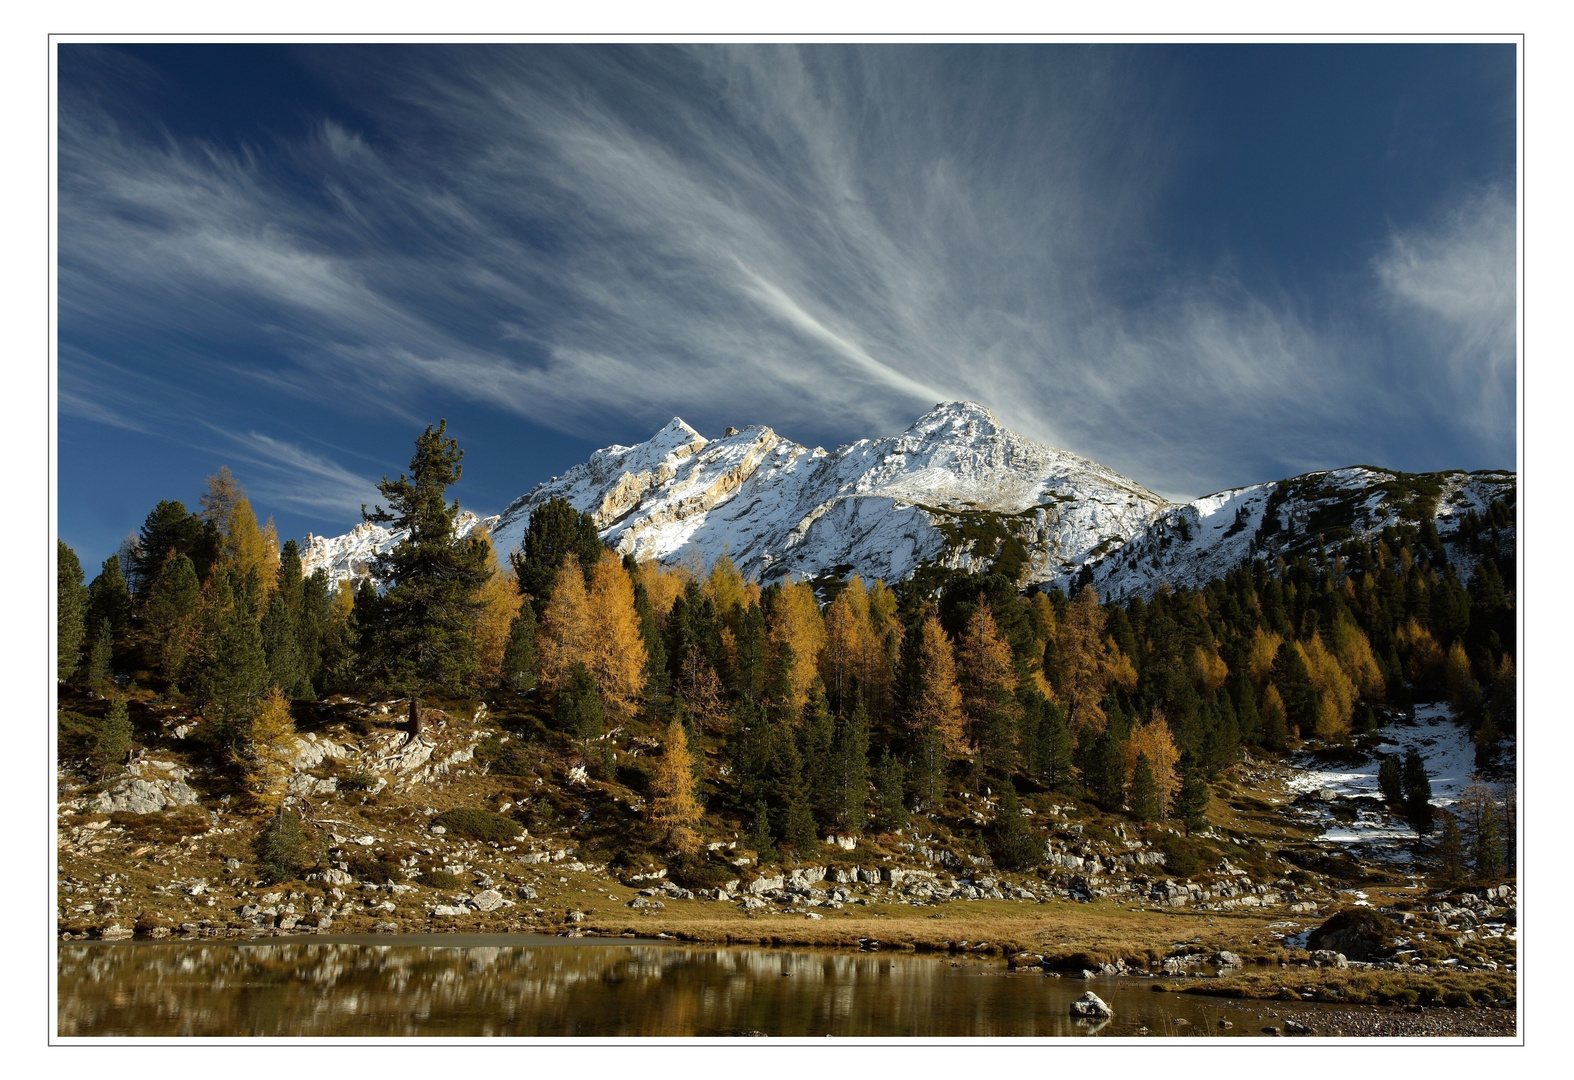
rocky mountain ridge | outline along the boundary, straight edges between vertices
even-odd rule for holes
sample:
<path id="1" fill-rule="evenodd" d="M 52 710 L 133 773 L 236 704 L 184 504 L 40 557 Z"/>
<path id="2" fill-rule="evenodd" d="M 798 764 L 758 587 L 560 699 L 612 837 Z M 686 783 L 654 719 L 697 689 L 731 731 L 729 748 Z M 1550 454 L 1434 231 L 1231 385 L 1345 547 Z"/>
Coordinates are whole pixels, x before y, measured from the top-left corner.
<path id="1" fill-rule="evenodd" d="M 1200 586 L 1250 558 L 1271 558 L 1403 521 L 1432 520 L 1446 541 L 1473 511 L 1483 515 L 1496 498 L 1512 502 L 1515 476 L 1510 472 L 1429 474 L 1420 477 L 1368 467 L 1345 468 L 1224 491 L 1182 504 L 1171 503 L 1113 470 L 1070 452 L 1034 442 L 1002 427 L 988 409 L 971 401 L 938 404 L 899 436 L 860 440 L 832 451 L 802 446 L 761 425 L 708 439 L 677 417 L 642 444 L 607 447 L 565 473 L 539 484 L 495 516 L 461 515 L 460 535 L 482 524 L 490 530 L 500 556 L 519 547 L 532 510 L 557 496 L 592 516 L 604 540 L 621 553 L 670 562 L 699 558 L 708 566 L 726 552 L 745 574 L 767 581 L 786 576 L 904 579 L 924 564 L 1004 571 L 1022 584 L 1069 589 L 1088 581 L 1110 596 L 1150 595 L 1163 584 Z M 307 536 L 301 546 L 306 573 L 324 567 L 334 582 L 370 574 L 372 560 L 402 538 L 383 526 L 365 523 L 338 538 Z"/>

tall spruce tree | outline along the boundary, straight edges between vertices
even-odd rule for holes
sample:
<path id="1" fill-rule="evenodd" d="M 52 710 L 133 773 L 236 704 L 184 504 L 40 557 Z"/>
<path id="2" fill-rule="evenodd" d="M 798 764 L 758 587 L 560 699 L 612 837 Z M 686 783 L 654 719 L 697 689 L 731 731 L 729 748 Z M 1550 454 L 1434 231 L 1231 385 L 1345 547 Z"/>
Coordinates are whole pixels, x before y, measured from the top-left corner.
<path id="1" fill-rule="evenodd" d="M 600 560 L 603 546 L 591 515 L 576 510 L 565 498 L 555 497 L 531 511 L 519 552 L 512 552 L 510 557 L 520 588 L 536 607 L 536 615 L 540 615 L 551 596 L 558 571 L 567 555 L 574 553 L 587 580 Z"/>
<path id="2" fill-rule="evenodd" d="M 446 502 L 445 491 L 461 478 L 463 452 L 446 433 L 446 419 L 418 436 L 409 471 L 395 480 L 383 479 L 377 486 L 389 504 L 362 514 L 367 521 L 388 525 L 407 534 L 400 543 L 377 559 L 377 574 L 388 583 L 373 643 L 373 662 L 378 676 L 390 687 L 409 696 L 412 727 L 420 732 L 419 696 L 432 690 L 458 691 L 468 681 L 477 663 L 476 643 L 472 632 L 480 606 L 479 591 L 491 575 L 487 564 L 489 545 L 484 537 L 454 535 L 460 504 Z"/>
<path id="3" fill-rule="evenodd" d="M 100 621 L 92 633 L 86 661 L 78 670 L 78 683 L 88 690 L 96 693 L 101 691 L 111 675 L 113 637 L 110 621 L 106 618 Z"/>
<path id="4" fill-rule="evenodd" d="M 280 590 L 275 590 L 263 618 L 261 626 L 265 655 L 271 682 L 290 698 L 307 696 L 301 692 L 303 685 L 308 695 L 310 691 L 310 682 L 304 667 L 288 600 Z"/>
<path id="5" fill-rule="evenodd" d="M 504 655 L 501 676 L 504 685 L 522 693 L 535 687 L 537 678 L 537 659 L 535 642 L 536 620 L 532 604 L 523 603 L 511 627 L 509 642 Z"/>
<path id="6" fill-rule="evenodd" d="M 57 677 L 62 683 L 70 679 L 81 663 L 83 642 L 86 636 L 86 620 L 89 601 L 88 591 L 84 585 L 84 573 L 76 553 L 62 541 L 57 541 Z"/>
<path id="7" fill-rule="evenodd" d="M 866 805 L 869 790 L 868 773 L 869 725 L 862 695 L 855 678 L 846 696 L 850 704 L 836 726 L 833 754 L 835 764 L 833 824 L 846 832 L 861 833 L 867 822 Z"/>
<path id="8" fill-rule="evenodd" d="M 1133 815 L 1140 821 L 1154 821 L 1159 815 L 1158 794 L 1156 780 L 1149 760 L 1146 753 L 1139 753 L 1133 772 L 1130 797 L 1130 802 Z"/>
<path id="9" fill-rule="evenodd" d="M 139 597 L 147 593 L 157 579 L 167 558 L 177 553 L 189 555 L 199 544 L 203 531 L 202 518 L 188 512 L 184 504 L 178 501 L 162 500 L 148 515 L 139 533 L 139 545 L 134 564 L 127 569 L 131 576 L 131 583 Z"/>
<path id="10" fill-rule="evenodd" d="M 109 621 L 112 640 L 120 638 L 129 631 L 131 619 L 131 604 L 129 588 L 123 575 L 119 555 L 112 555 L 102 563 L 101 572 L 89 586 L 89 606 L 86 620 L 90 639 L 96 634 L 96 627 L 105 620 Z M 91 639 L 86 646 L 91 649 Z"/>
<path id="11" fill-rule="evenodd" d="M 1463 837 L 1454 816 L 1450 814 L 1445 819 L 1437 851 L 1436 884 L 1445 889 L 1453 889 L 1463 883 L 1466 869 Z"/>
<path id="12" fill-rule="evenodd" d="M 331 617 L 331 602 L 329 578 L 325 568 L 320 567 L 302 582 L 300 619 L 297 628 L 297 642 L 301 652 L 303 674 L 307 682 L 298 697 L 313 698 L 323 682 L 324 658 L 328 628 Z"/>
<path id="13" fill-rule="evenodd" d="M 256 606 L 258 593 L 255 570 L 242 575 L 233 565 L 216 570 L 208 585 L 200 624 L 202 645 L 201 655 L 192 672 L 192 689 L 209 725 L 208 735 L 220 750 L 233 755 L 241 751 L 246 727 L 271 682 Z"/>
<path id="14" fill-rule="evenodd" d="M 1177 800 L 1176 813 L 1181 818 L 1187 836 L 1207 828 L 1207 809 L 1210 797 L 1209 788 L 1202 769 L 1191 755 L 1183 755 L 1181 762 L 1181 783 Z"/>
<path id="15" fill-rule="evenodd" d="M 93 733 L 92 758 L 98 769 L 101 780 L 113 768 L 124 761 L 131 748 L 133 733 L 126 697 L 116 694 L 111 700 L 105 715 L 98 722 Z"/>
<path id="16" fill-rule="evenodd" d="M 1403 772 L 1404 800 L 1406 815 L 1418 832 L 1425 833 L 1430 831 L 1433 821 L 1433 808 L 1430 803 L 1431 787 L 1423 760 L 1417 751 L 1413 750 L 1406 755 Z"/>
<path id="17" fill-rule="evenodd" d="M 1481 809 L 1475 832 L 1473 858 L 1475 874 L 1481 881 L 1489 881 L 1497 875 L 1504 862 L 1504 845 L 1496 811 L 1490 802 L 1485 802 Z"/>
<path id="18" fill-rule="evenodd" d="M 1404 802 L 1404 792 L 1401 761 L 1397 754 L 1389 754 L 1384 756 L 1379 768 L 1378 777 L 1379 791 L 1384 801 L 1391 807 L 1401 807 Z"/>
<path id="19" fill-rule="evenodd" d="M 901 761 L 887 750 L 883 755 L 876 771 L 877 827 L 884 831 L 894 831 L 905 827 L 908 821 L 908 813 L 905 802 L 905 775 Z"/>
<path id="20" fill-rule="evenodd" d="M 157 579 L 149 591 L 143 614 L 148 642 L 157 657 L 163 676 L 174 685 L 184 678 L 193 649 L 198 646 L 197 635 L 201 591 L 195 566 L 185 553 L 176 553 L 166 560 Z"/>

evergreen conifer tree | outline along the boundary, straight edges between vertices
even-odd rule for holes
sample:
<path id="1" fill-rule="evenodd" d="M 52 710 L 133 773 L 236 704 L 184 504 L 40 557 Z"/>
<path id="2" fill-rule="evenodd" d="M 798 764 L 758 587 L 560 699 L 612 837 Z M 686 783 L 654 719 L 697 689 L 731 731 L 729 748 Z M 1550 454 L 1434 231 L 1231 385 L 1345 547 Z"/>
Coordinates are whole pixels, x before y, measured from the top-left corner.
<path id="1" fill-rule="evenodd" d="M 594 678 L 586 666 L 582 664 L 575 667 L 560 691 L 554 711 L 554 720 L 558 728 L 581 742 L 587 753 L 590 742 L 600 737 L 605 731 L 605 712 L 603 703 Z"/>
<path id="2" fill-rule="evenodd" d="M 833 754 L 835 768 L 833 781 L 834 795 L 834 810 L 831 821 L 845 832 L 858 833 L 863 831 L 867 818 L 865 807 L 869 791 L 868 772 L 869 726 L 865 705 L 857 681 L 853 679 L 850 686 L 850 706 L 836 727 Z"/>
<path id="3" fill-rule="evenodd" d="M 769 811 L 766 803 L 763 798 L 756 800 L 753 810 L 751 828 L 746 841 L 756 851 L 757 865 L 762 866 L 768 862 L 775 861 L 778 856 L 770 823 Z"/>
<path id="4" fill-rule="evenodd" d="M 894 831 L 905 827 L 909 818 L 905 802 L 905 777 L 902 762 L 887 750 L 882 757 L 876 771 L 877 827 L 884 831 Z"/>
<path id="5" fill-rule="evenodd" d="M 532 510 L 520 549 L 511 555 L 519 586 L 536 607 L 538 616 L 543 613 L 546 602 L 550 600 L 560 569 L 566 556 L 572 554 L 587 579 L 600 561 L 603 547 L 591 515 L 576 510 L 564 498 L 556 497 Z"/>
<path id="6" fill-rule="evenodd" d="M 840 804 L 840 793 L 837 789 L 838 769 L 833 752 L 837 724 L 830 714 L 823 690 L 817 690 L 804 709 L 800 752 L 803 762 L 805 783 L 812 812 L 817 824 L 825 828 L 836 821 Z"/>
<path id="7" fill-rule="evenodd" d="M 395 530 L 408 530 L 406 538 L 377 560 L 377 574 L 389 583 L 382 599 L 382 615 L 375 639 L 375 664 L 382 679 L 391 687 L 410 696 L 413 724 L 419 730 L 418 696 L 432 688 L 456 690 L 468 682 L 476 665 L 476 645 L 472 632 L 480 603 L 477 595 L 489 577 L 488 558 L 491 547 L 484 537 L 454 535 L 459 504 L 446 502 L 445 490 L 461 478 L 463 452 L 446 433 L 446 420 L 418 437 L 408 476 L 402 473 L 397 481 L 385 478 L 377 485 L 391 507 L 362 513 L 368 521 L 391 525 Z"/>
<path id="8" fill-rule="evenodd" d="M 526 602 L 520 608 L 511 628 L 509 643 L 504 655 L 502 677 L 504 684 L 521 693 L 534 688 L 537 679 L 536 670 L 537 662 L 535 642 L 536 622 L 533 606 Z"/>
<path id="9" fill-rule="evenodd" d="M 184 678 L 188 660 L 196 647 L 201 590 L 194 564 L 185 553 L 177 553 L 168 558 L 149 592 L 144 608 L 144 621 L 149 643 L 158 659 L 162 673 L 172 684 Z"/>
<path id="10" fill-rule="evenodd" d="M 133 732 L 127 700 L 117 693 L 111 699 L 105 715 L 98 723 L 93 734 L 92 757 L 98 768 L 101 779 L 125 759 L 131 747 Z"/>
<path id="11" fill-rule="evenodd" d="M 288 601 L 282 589 L 276 589 L 269 603 L 261 625 L 264 649 L 270 680 L 274 686 L 293 698 L 305 681 L 309 690 L 309 680 L 306 679 Z"/>
<path id="12" fill-rule="evenodd" d="M 1430 802 L 1431 788 L 1423 760 L 1417 751 L 1413 750 L 1406 755 L 1403 771 L 1404 804 L 1407 817 L 1418 831 L 1423 834 L 1430 831 L 1433 818 L 1433 809 Z"/>
<path id="13" fill-rule="evenodd" d="M 119 555 L 112 555 L 102 563 L 101 572 L 89 586 L 89 606 L 86 620 L 90 639 L 96 634 L 95 628 L 104 620 L 109 620 L 112 641 L 121 637 L 129 630 L 131 617 L 131 603 L 129 590 L 121 568 Z M 86 646 L 91 649 L 91 639 Z"/>
<path id="14" fill-rule="evenodd" d="M 92 635 L 86 663 L 79 670 L 79 681 L 83 687 L 95 693 L 101 692 L 111 675 L 112 653 L 112 634 L 109 619 L 102 619 L 96 631 Z"/>
<path id="15" fill-rule="evenodd" d="M 1194 758 L 1186 754 L 1181 760 L 1181 784 L 1177 801 L 1177 814 L 1182 820 L 1187 836 L 1207 828 L 1207 811 L 1210 795 L 1208 785 L 1200 768 Z"/>
<path id="16" fill-rule="evenodd" d="M 297 629 L 297 643 L 300 649 L 303 675 L 306 681 L 295 696 L 302 699 L 314 698 L 323 681 L 328 629 L 332 606 L 329 581 L 326 569 L 320 567 L 302 582 L 300 619 Z"/>
<path id="17" fill-rule="evenodd" d="M 1379 768 L 1378 779 L 1379 791 L 1384 801 L 1391 807 L 1401 807 L 1404 802 L 1404 792 L 1400 759 L 1398 755 L 1390 754 L 1384 756 Z"/>
<path id="18" fill-rule="evenodd" d="M 1140 753 L 1134 771 L 1130 797 L 1132 813 L 1139 821 L 1154 821 L 1159 817 L 1158 791 L 1153 771 L 1146 754 Z"/>
<path id="19" fill-rule="evenodd" d="M 1273 662 L 1272 678 L 1283 702 L 1288 726 L 1304 737 L 1315 729 L 1318 713 L 1318 692 L 1312 682 L 1311 673 L 1300 650 L 1293 641 L 1286 640 L 1280 646 Z"/>
<path id="20" fill-rule="evenodd" d="M 651 700 L 665 695 L 669 690 L 668 660 L 658 620 L 646 586 L 641 580 L 634 583 L 634 605 L 646 656 L 646 663 L 644 673 L 647 697 Z"/>
<path id="21" fill-rule="evenodd" d="M 202 651 L 192 673 L 192 687 L 205 719 L 211 723 L 210 736 L 225 753 L 238 751 L 244 739 L 244 729 L 270 683 L 262 634 L 255 608 L 255 572 L 242 577 L 234 565 L 215 571 L 205 592 L 201 622 Z"/>
<path id="22" fill-rule="evenodd" d="M 88 591 L 84 585 L 84 573 L 76 553 L 62 541 L 57 540 L 57 679 L 62 682 L 69 680 L 81 663 L 83 642 L 86 636 L 86 622 L 89 599 Z"/>
<path id="23" fill-rule="evenodd" d="M 1125 766 L 1123 753 L 1112 728 L 1107 728 L 1098 738 L 1095 745 L 1093 761 L 1093 773 L 1087 785 L 1101 806 L 1109 812 L 1119 812 L 1125 803 Z"/>
<path id="24" fill-rule="evenodd" d="M 1008 776 L 1003 784 L 990 839 L 990 852 L 997 866 L 1018 871 L 1030 869 L 1042 863 L 1044 856 L 1044 845 L 1042 839 L 1024 818 L 1020 801 L 1014 786 Z"/>
<path id="25" fill-rule="evenodd" d="M 198 545 L 202 532 L 202 520 L 188 512 L 184 504 L 178 501 L 163 500 L 149 513 L 139 533 L 139 548 L 133 565 L 125 568 L 139 597 L 143 596 L 150 590 L 163 568 L 166 559 L 175 554 L 188 554 Z"/>

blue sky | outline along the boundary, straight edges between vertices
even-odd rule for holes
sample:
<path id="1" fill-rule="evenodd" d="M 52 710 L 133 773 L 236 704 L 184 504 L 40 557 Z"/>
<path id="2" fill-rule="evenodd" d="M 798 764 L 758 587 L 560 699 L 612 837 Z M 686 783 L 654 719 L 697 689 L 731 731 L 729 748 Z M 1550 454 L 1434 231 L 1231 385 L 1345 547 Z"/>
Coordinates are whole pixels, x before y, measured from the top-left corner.
<path id="1" fill-rule="evenodd" d="M 59 51 L 59 531 L 92 571 L 161 497 L 195 503 L 205 476 L 227 463 L 286 537 L 347 530 L 378 477 L 406 466 L 415 434 L 441 416 L 468 452 L 460 502 L 485 514 L 605 444 L 641 440 L 678 414 L 705 433 L 760 422 L 810 446 L 898 432 L 939 399 L 978 399 L 1019 432 L 1092 457 L 1173 498 L 1357 461 L 1416 471 L 1515 466 L 1515 54 L 1512 45 L 481 46 L 61 45 Z"/>

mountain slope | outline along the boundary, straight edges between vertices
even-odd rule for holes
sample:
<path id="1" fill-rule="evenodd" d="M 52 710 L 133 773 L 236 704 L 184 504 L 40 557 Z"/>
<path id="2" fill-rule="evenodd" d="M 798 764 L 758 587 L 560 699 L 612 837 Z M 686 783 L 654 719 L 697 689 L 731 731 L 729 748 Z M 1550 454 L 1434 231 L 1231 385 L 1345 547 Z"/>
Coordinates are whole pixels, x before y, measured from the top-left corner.
<path id="1" fill-rule="evenodd" d="M 1171 503 L 1105 466 L 1010 432 L 981 404 L 954 401 L 936 406 L 899 436 L 861 440 L 833 451 L 804 447 L 763 426 L 735 429 L 712 441 L 677 418 L 639 445 L 606 447 L 566 473 L 539 484 L 494 517 L 461 516 L 461 535 L 482 523 L 491 529 L 500 558 L 520 545 L 532 510 L 557 496 L 592 516 L 604 539 L 620 553 L 672 562 L 700 558 L 708 566 L 726 551 L 744 573 L 767 581 L 787 575 L 902 579 L 927 562 L 962 569 L 996 568 L 1023 583 L 1074 589 L 1089 581 L 1107 596 L 1152 595 L 1162 584 L 1200 586 L 1249 559 L 1289 557 L 1402 521 L 1432 520 L 1445 540 L 1456 533 L 1470 511 L 1483 515 L 1494 500 L 1513 501 L 1516 477 L 1510 472 L 1409 474 L 1358 466 L 1232 489 L 1182 504 Z M 325 567 L 335 582 L 368 574 L 372 558 L 396 544 L 401 534 L 364 523 L 340 538 L 307 537 L 301 545 L 306 572 Z"/>
<path id="2" fill-rule="evenodd" d="M 788 575 L 859 574 L 899 580 L 927 561 L 958 567 L 993 564 L 1003 554 L 1023 581 L 1042 581 L 1074 573 L 1088 558 L 1117 548 L 1170 504 L 1126 477 L 1077 455 L 1033 442 L 1002 427 L 988 410 L 974 403 L 945 403 L 928 412 L 900 436 L 861 441 L 830 451 L 802 446 L 760 425 L 708 440 L 677 418 L 642 444 L 608 447 L 561 476 L 545 481 L 487 521 L 500 553 L 518 547 L 532 510 L 557 496 L 593 516 L 602 536 L 621 553 L 672 561 L 699 556 L 708 564 L 727 551 L 743 572 L 768 580 Z M 374 553 L 398 541 L 389 531 L 365 525 L 344 537 L 306 539 L 307 572 L 322 564 L 336 579 L 362 570 Z"/>

